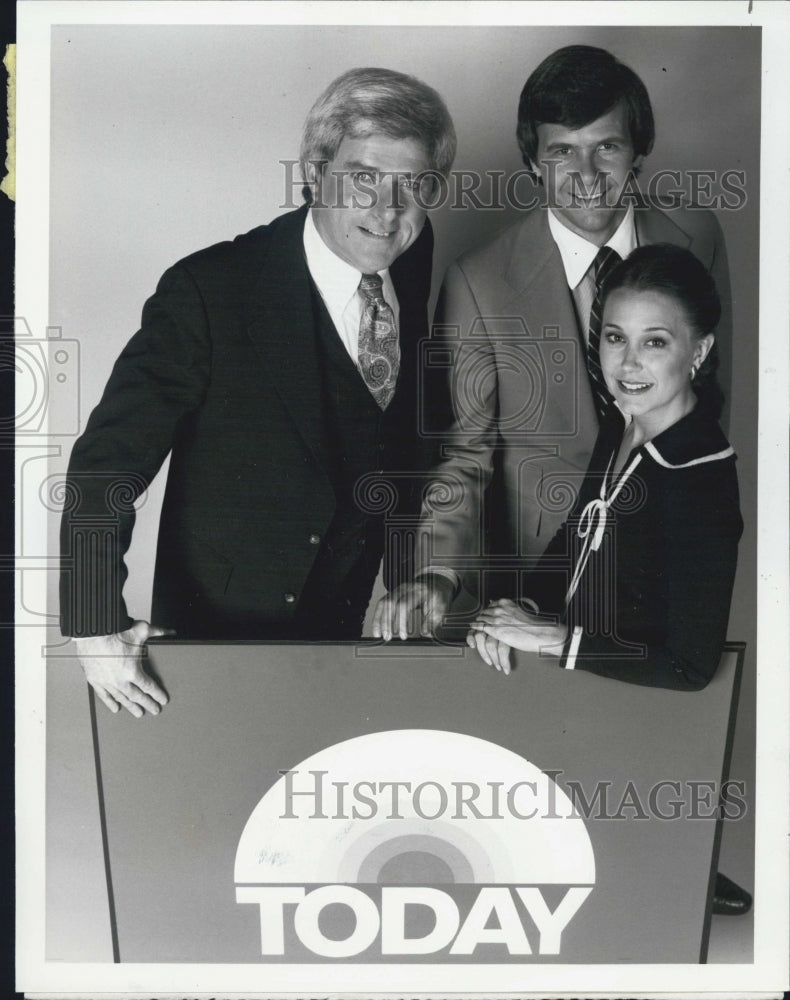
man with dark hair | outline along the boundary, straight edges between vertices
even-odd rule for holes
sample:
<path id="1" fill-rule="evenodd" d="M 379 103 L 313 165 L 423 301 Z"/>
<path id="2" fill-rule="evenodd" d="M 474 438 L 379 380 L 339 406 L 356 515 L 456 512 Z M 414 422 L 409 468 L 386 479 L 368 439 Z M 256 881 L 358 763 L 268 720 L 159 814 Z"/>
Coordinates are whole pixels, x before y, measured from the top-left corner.
<path id="1" fill-rule="evenodd" d="M 691 249 L 713 277 L 721 299 L 722 313 L 716 332 L 722 387 L 729 398 L 731 363 L 731 303 L 726 253 L 720 228 L 712 213 L 691 208 L 666 214 L 641 199 L 633 178 L 654 142 L 653 115 L 647 91 L 635 73 L 603 49 L 573 45 L 552 53 L 529 77 L 520 97 L 517 134 L 523 160 L 544 186 L 547 203 L 450 266 L 436 312 L 454 358 L 449 379 L 455 417 L 434 486 L 422 507 L 423 562 L 415 578 L 380 600 L 374 616 L 374 635 L 407 638 L 416 613 L 426 634 L 441 624 L 463 578 L 479 607 L 498 596 L 526 598 L 520 585 L 562 522 L 588 466 L 601 418 L 612 401 L 602 377 L 598 354 L 600 330 L 599 290 L 612 268 L 640 244 L 671 243 Z M 737 915 L 749 911 L 751 896 L 720 873 L 714 886 L 713 913 Z"/>
<path id="2" fill-rule="evenodd" d="M 604 49 L 577 45 L 555 51 L 529 76 L 520 97 L 517 135 L 524 162 L 542 184 L 545 202 L 485 244 L 461 256 L 447 271 L 435 316 L 452 357 L 449 374 L 454 416 L 433 490 L 429 490 L 423 510 L 421 573 L 381 600 L 375 615 L 375 634 L 406 637 L 415 613 L 422 618 L 422 631 L 428 633 L 440 624 L 463 580 L 478 602 L 518 592 L 526 557 L 538 557 L 564 519 L 589 462 L 601 415 L 611 401 L 599 371 L 597 339 L 600 333 L 597 291 L 611 267 L 638 245 L 666 242 L 690 248 L 712 274 L 722 299 L 722 317 L 716 332 L 721 363 L 719 378 L 727 394 L 730 378 L 731 307 L 726 253 L 720 227 L 711 212 L 681 208 L 668 214 L 646 204 L 634 177 L 654 143 L 653 115 L 647 91 L 637 75 Z"/>
<path id="3" fill-rule="evenodd" d="M 578 129 L 596 119 L 622 101 L 635 160 L 649 155 L 653 147 L 655 132 L 653 113 L 647 90 L 639 77 L 607 51 L 589 46 L 566 46 L 552 54 L 531 75 L 521 93 L 518 111 L 517 138 L 524 163 L 531 168 L 538 162 L 539 124 L 556 123 Z"/>
<path id="4" fill-rule="evenodd" d="M 174 628 L 182 638 L 284 638 L 347 639 L 359 637 L 384 546 L 383 519 L 376 496 L 376 482 L 391 473 L 407 505 L 409 475 L 430 463 L 416 429 L 419 341 L 426 336 L 433 239 L 424 208 L 428 198 L 420 186 L 449 171 L 456 150 L 452 121 L 438 93 L 412 77 L 385 69 L 351 69 L 328 86 L 307 117 L 301 151 L 304 177 L 314 202 L 244 235 L 191 255 L 167 271 L 143 311 L 142 324 L 117 361 L 104 394 L 72 452 L 62 530 L 61 628 L 74 639 L 88 680 L 108 709 L 157 714 L 168 697 L 140 665 L 141 646 L 149 638 Z M 134 504 L 170 453 L 171 461 L 160 523 L 151 624 L 129 615 L 122 597 L 126 554 L 134 523 Z M 394 585 L 396 566 L 384 567 Z"/>

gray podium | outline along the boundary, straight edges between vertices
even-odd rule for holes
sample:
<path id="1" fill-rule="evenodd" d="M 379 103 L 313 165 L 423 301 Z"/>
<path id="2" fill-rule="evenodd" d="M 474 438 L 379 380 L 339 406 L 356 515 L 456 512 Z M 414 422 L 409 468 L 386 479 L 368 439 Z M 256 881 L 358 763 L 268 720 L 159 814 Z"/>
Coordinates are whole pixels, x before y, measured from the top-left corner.
<path id="1" fill-rule="evenodd" d="M 729 645 L 716 676 L 704 691 L 691 693 L 644 688 L 558 668 L 555 662 L 520 653 L 510 678 L 489 669 L 467 648 L 417 642 L 382 644 L 203 644 L 157 640 L 148 646 L 149 665 L 170 693 L 170 703 L 160 717 L 138 720 L 91 707 L 114 956 L 120 962 L 698 963 L 706 960 L 713 873 L 716 869 L 722 817 L 738 809 L 726 786 L 744 647 Z"/>

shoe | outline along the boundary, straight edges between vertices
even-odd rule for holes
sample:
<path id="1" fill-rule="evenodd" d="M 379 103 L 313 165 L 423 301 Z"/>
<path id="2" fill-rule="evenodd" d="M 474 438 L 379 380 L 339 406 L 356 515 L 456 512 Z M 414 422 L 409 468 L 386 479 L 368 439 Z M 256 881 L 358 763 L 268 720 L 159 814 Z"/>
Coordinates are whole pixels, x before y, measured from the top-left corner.
<path id="1" fill-rule="evenodd" d="M 748 913 L 752 905 L 752 896 L 745 890 L 721 873 L 717 873 L 715 883 L 712 909 L 712 913 L 716 915 L 725 915 L 738 916 Z"/>

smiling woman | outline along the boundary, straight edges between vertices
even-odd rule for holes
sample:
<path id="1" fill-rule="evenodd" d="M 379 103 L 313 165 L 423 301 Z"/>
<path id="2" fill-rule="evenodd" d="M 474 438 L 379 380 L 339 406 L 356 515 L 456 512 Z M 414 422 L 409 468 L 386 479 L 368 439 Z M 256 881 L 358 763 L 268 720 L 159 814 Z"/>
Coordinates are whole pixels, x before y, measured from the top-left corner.
<path id="1" fill-rule="evenodd" d="M 716 421 L 721 395 L 711 378 L 713 331 L 719 316 L 719 298 L 709 273 L 690 251 L 665 243 L 638 248 L 612 271 L 605 285 L 601 363 L 606 385 L 615 397 L 606 414 L 576 506 L 522 589 L 541 609 L 538 615 L 511 600 L 497 601 L 477 618 L 468 639 L 486 661 L 509 673 L 509 647 L 538 651 L 560 658 L 561 665 L 643 685 L 693 690 L 705 687 L 717 668 L 725 639 L 742 522 L 739 509 L 735 456 Z"/>
<path id="2" fill-rule="evenodd" d="M 715 382 L 714 330 L 720 314 L 720 302 L 712 277 L 691 251 L 670 244 L 655 244 L 638 248 L 611 271 L 603 286 L 603 323 L 600 355 L 602 374 L 612 395 L 573 514 L 553 539 L 522 592 L 533 595 L 529 610 L 510 599 L 496 601 L 474 621 L 467 640 L 486 662 L 509 674 L 511 647 L 560 658 L 561 665 L 636 684 L 694 691 L 707 686 L 719 664 L 726 636 L 739 541 L 742 531 L 734 453 L 717 422 L 723 396 Z M 739 915 L 750 910 L 751 896 L 719 872 L 715 885 L 713 913 Z"/>
<path id="3" fill-rule="evenodd" d="M 629 259 L 628 266 L 615 273 L 604 292 L 606 296 L 600 355 L 603 377 L 622 414 L 630 418 L 615 467 L 616 472 L 632 448 L 655 437 L 692 411 L 699 401 L 694 382 L 706 362 L 715 340 L 713 332 L 720 316 L 720 307 L 712 279 L 696 259 L 686 268 L 686 254 L 674 246 L 659 245 L 649 251 L 636 251 Z"/>

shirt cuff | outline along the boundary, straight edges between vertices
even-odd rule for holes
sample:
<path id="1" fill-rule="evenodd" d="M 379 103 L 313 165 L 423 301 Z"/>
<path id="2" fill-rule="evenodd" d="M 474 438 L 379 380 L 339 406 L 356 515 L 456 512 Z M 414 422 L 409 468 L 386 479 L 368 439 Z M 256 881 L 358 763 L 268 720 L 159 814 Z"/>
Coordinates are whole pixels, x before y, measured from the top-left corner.
<path id="1" fill-rule="evenodd" d="M 421 578 L 430 575 L 436 575 L 444 577 L 451 582 L 455 590 L 456 597 L 461 588 L 461 581 L 459 576 L 455 571 L 448 567 L 438 566 L 429 566 L 415 573 L 415 579 L 419 580 Z"/>
<path id="2" fill-rule="evenodd" d="M 575 669 L 576 660 L 583 633 L 583 626 L 575 626 L 570 636 L 570 640 L 565 658 L 564 669 Z"/>

